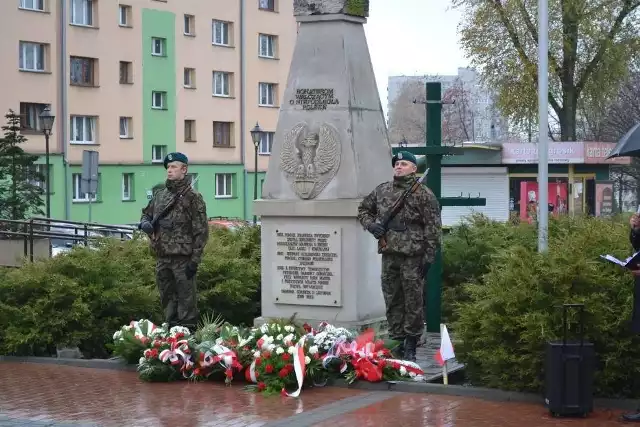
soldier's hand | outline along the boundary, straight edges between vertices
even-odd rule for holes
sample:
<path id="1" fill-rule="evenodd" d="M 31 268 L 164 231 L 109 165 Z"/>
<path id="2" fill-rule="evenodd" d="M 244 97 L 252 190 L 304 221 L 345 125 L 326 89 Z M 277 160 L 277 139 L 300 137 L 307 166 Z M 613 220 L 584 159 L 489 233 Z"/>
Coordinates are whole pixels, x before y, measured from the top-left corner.
<path id="1" fill-rule="evenodd" d="M 198 266 L 197 264 L 193 262 L 189 262 L 186 267 L 185 272 L 187 279 L 191 279 L 195 276 L 197 272 Z"/>
<path id="2" fill-rule="evenodd" d="M 151 235 L 154 231 L 152 224 L 148 221 L 145 220 L 140 223 L 139 228 L 144 232 L 149 235 Z"/>
<path id="3" fill-rule="evenodd" d="M 640 228 L 640 216 L 637 214 L 633 214 L 630 219 L 630 225 L 633 229 L 637 229 Z"/>
<path id="4" fill-rule="evenodd" d="M 370 224 L 367 229 L 376 239 L 380 239 L 385 233 L 385 229 L 384 228 L 381 224 L 377 223 L 373 222 L 375 223 Z"/>

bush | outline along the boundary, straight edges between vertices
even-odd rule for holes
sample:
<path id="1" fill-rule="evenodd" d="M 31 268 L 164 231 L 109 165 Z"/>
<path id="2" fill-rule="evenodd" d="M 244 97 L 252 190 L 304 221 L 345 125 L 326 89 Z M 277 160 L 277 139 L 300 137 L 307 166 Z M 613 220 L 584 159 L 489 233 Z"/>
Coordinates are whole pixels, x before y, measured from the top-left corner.
<path id="1" fill-rule="evenodd" d="M 640 342 L 630 329 L 633 277 L 619 267 L 599 259 L 599 255 L 609 253 L 623 258 L 631 252 L 628 240 L 628 223 L 625 219 L 565 218 L 550 221 L 548 253 L 538 254 L 535 236 L 527 226 L 499 225 L 488 222 L 476 222 L 472 235 L 490 238 L 491 233 L 504 227 L 523 234 L 521 241 L 512 240 L 506 245 L 497 238 L 485 248 L 489 256 L 486 273 L 461 286 L 466 299 L 453 304 L 457 318 L 453 325 L 456 339 L 461 341 L 456 345 L 457 358 L 465 363 L 467 376 L 473 384 L 510 390 L 541 392 L 543 388 L 543 362 L 546 342 L 562 338 L 561 305 L 565 303 L 585 303 L 585 338 L 593 343 L 598 360 L 595 378 L 596 395 L 612 397 L 640 395 L 640 390 L 633 378 L 640 367 Z M 569 312 L 573 331 L 577 330 L 577 313 Z M 487 260 L 480 257 L 481 264 Z"/>
<path id="2" fill-rule="evenodd" d="M 114 331 L 133 320 L 147 318 L 159 324 L 164 322 L 154 276 L 155 264 L 146 240 L 138 237 L 124 243 L 113 239 L 102 240 L 95 249 L 77 247 L 67 254 L 48 260 L 38 261 L 15 270 L 5 270 L 0 276 L 0 354 L 27 355 L 41 356 L 55 354 L 56 346 L 78 346 L 86 357 L 106 357 L 110 354 L 106 344 L 111 342 Z M 220 313 L 233 323 L 249 323 L 259 315 L 260 282 L 259 228 L 247 227 L 233 232 L 219 228 L 212 229 L 198 276 L 200 314 Z"/>

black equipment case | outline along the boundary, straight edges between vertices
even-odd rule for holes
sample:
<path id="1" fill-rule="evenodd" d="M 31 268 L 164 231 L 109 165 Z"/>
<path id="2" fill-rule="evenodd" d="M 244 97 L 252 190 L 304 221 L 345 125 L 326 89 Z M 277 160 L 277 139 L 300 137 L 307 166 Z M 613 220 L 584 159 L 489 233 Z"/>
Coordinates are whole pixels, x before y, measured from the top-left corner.
<path id="1" fill-rule="evenodd" d="M 584 341 L 584 304 L 563 304 L 563 337 L 561 341 L 548 342 L 546 350 L 545 369 L 545 402 L 552 416 L 579 416 L 586 417 L 593 409 L 593 392 L 594 348 L 593 343 Z M 568 327 L 567 312 L 569 308 L 577 308 L 579 312 L 579 341 L 567 341 Z"/>

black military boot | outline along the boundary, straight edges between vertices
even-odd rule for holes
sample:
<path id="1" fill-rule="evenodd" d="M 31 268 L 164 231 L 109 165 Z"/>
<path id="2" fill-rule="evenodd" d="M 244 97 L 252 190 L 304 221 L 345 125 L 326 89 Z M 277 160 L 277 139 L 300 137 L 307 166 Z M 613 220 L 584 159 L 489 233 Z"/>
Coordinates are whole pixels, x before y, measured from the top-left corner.
<path id="1" fill-rule="evenodd" d="M 412 362 L 416 362 L 416 352 L 417 342 L 418 338 L 414 336 L 406 336 L 404 344 L 404 360 L 410 361 Z"/>
<path id="2" fill-rule="evenodd" d="M 640 412 L 638 412 L 634 413 L 621 415 L 623 416 L 621 417 L 623 421 L 632 422 L 640 422 Z"/>
<path id="3" fill-rule="evenodd" d="M 391 349 L 392 356 L 396 358 L 397 359 L 401 359 L 404 357 L 405 349 L 404 344 L 405 338 L 403 337 L 400 337 L 396 338 L 392 338 L 392 340 L 400 342 L 396 346 Z"/>

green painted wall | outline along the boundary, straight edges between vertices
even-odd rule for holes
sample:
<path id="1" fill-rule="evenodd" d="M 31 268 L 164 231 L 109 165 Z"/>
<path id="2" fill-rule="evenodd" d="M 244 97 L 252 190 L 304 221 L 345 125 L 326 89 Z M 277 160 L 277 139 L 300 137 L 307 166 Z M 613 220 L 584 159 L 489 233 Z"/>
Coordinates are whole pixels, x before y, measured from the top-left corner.
<path id="1" fill-rule="evenodd" d="M 50 186 L 51 194 L 51 217 L 60 219 L 64 218 L 64 174 L 62 156 L 60 155 L 50 155 L 50 172 L 51 188 Z M 44 155 L 38 159 L 37 163 L 42 165 L 46 164 L 46 159 Z M 44 213 L 46 210 L 46 202 L 43 202 L 42 209 Z M 42 200 L 46 200 L 44 196 Z"/>
<path id="2" fill-rule="evenodd" d="M 143 43 L 142 68 L 143 112 L 143 159 L 145 163 L 151 163 L 152 145 L 165 145 L 168 153 L 176 150 L 176 76 L 177 72 L 175 51 L 176 47 L 175 35 L 176 16 L 170 12 L 148 9 L 142 9 L 142 31 Z M 166 110 L 157 110 L 151 108 L 153 91 L 166 91 Z M 164 56 L 152 56 L 152 41 L 153 37 L 166 39 Z"/>
<path id="3" fill-rule="evenodd" d="M 250 171 L 247 175 L 248 182 L 247 185 L 247 220 L 252 220 L 253 214 L 254 187 L 255 178 L 255 174 Z M 258 172 L 258 199 L 262 198 L 262 185 L 264 181 L 266 173 L 262 172 Z"/>

